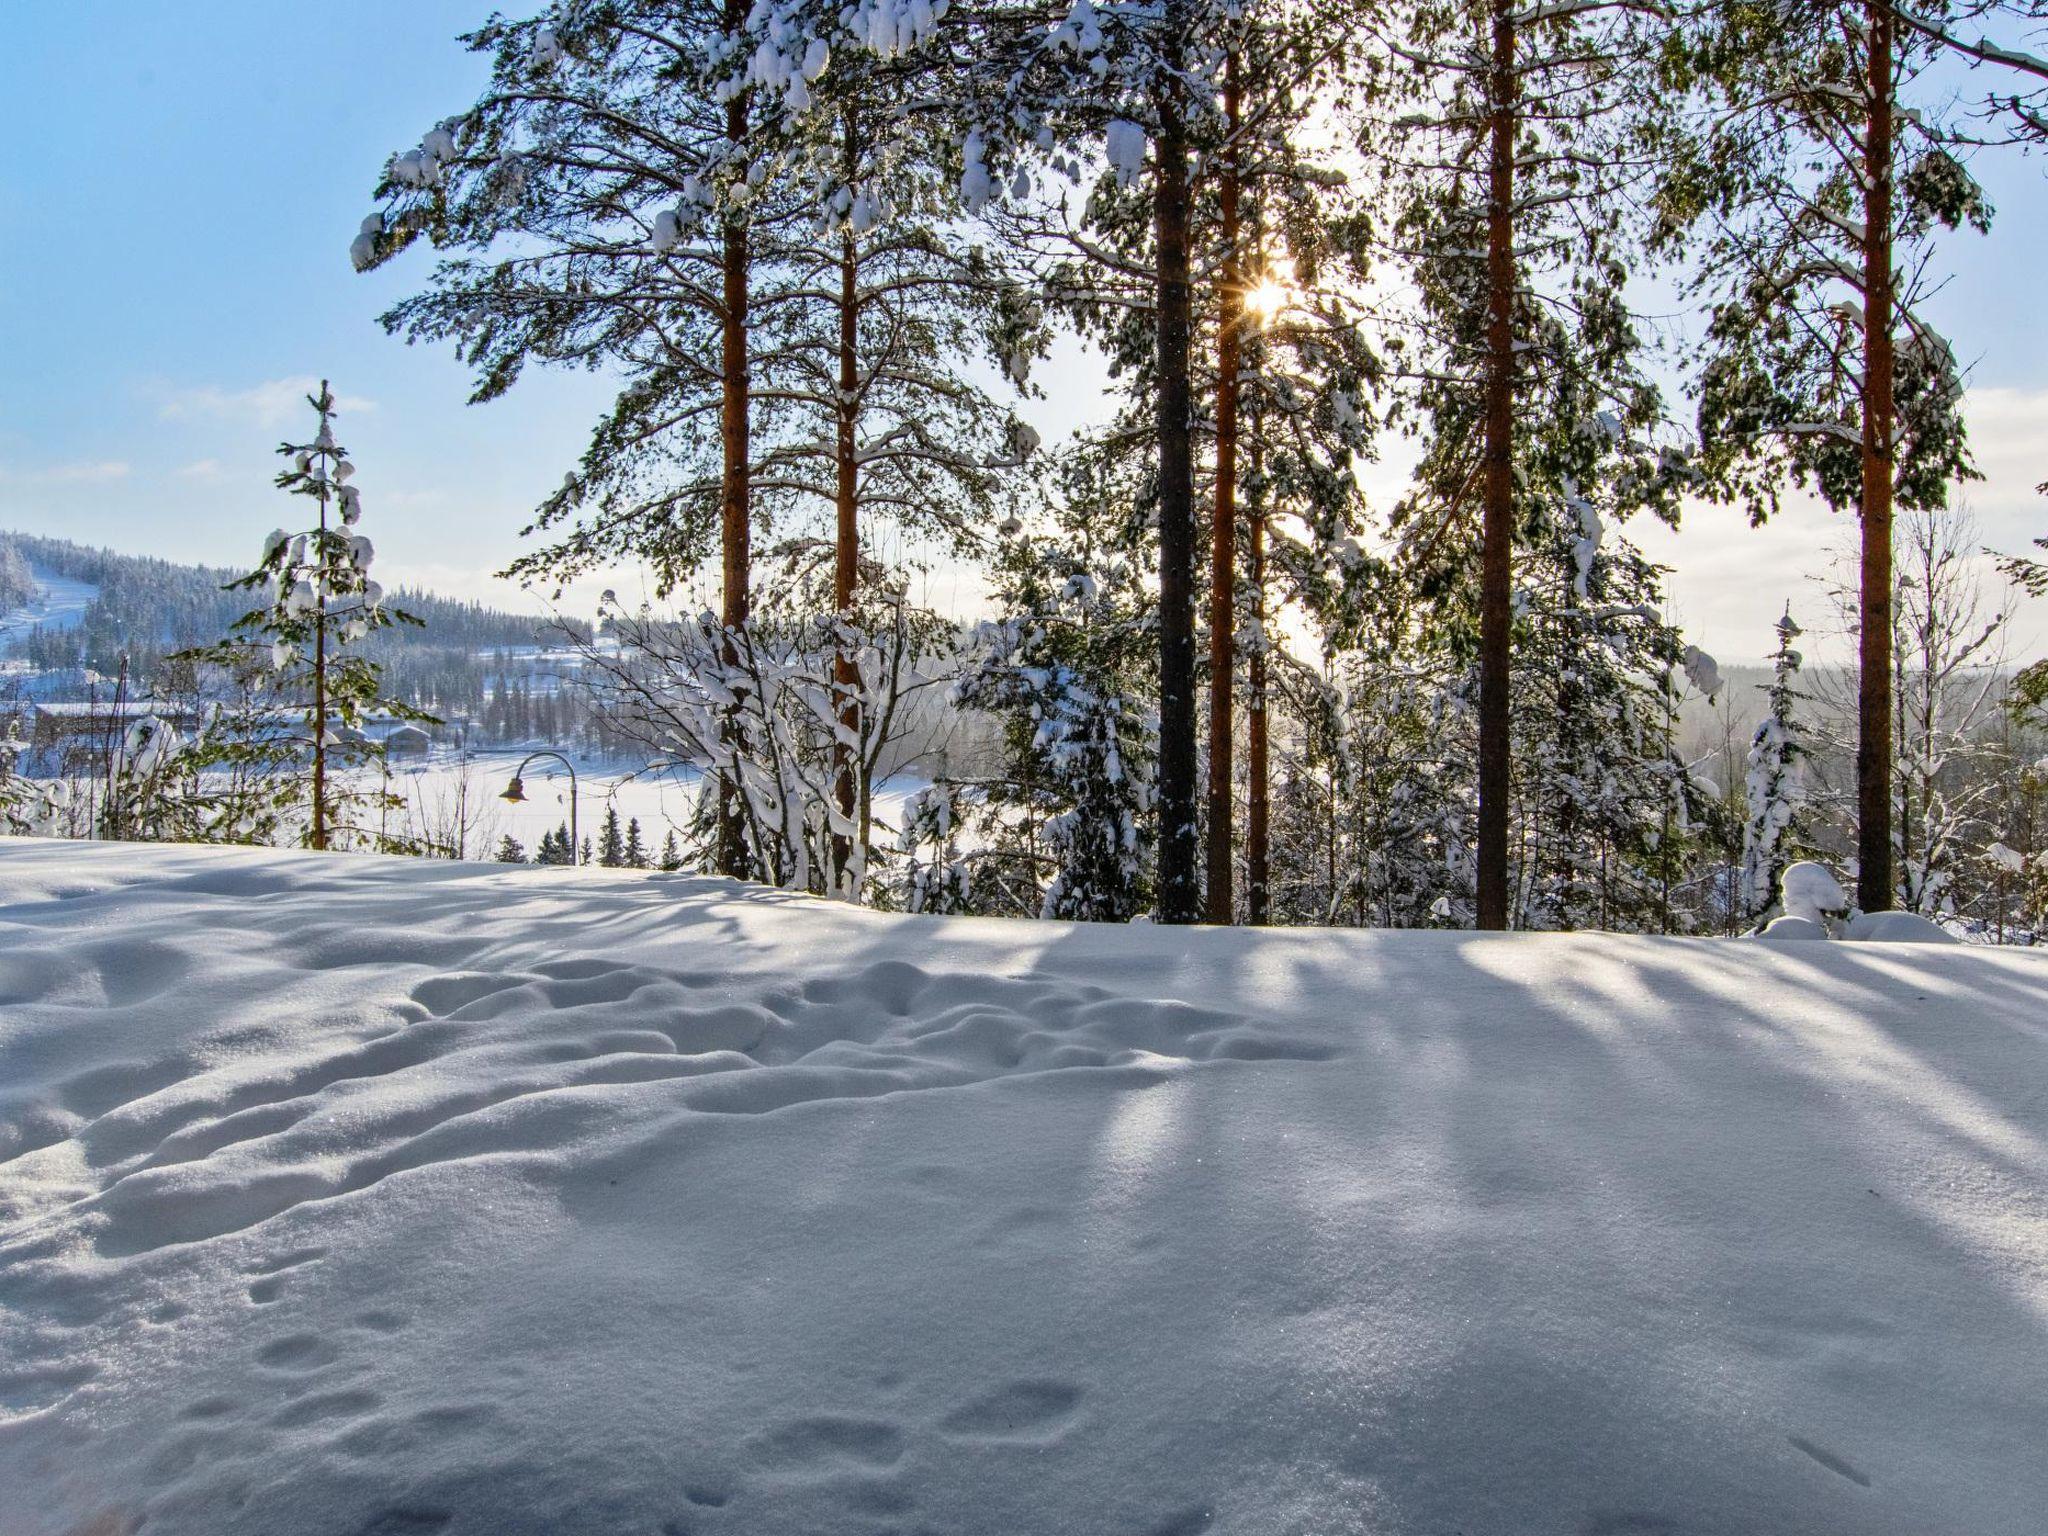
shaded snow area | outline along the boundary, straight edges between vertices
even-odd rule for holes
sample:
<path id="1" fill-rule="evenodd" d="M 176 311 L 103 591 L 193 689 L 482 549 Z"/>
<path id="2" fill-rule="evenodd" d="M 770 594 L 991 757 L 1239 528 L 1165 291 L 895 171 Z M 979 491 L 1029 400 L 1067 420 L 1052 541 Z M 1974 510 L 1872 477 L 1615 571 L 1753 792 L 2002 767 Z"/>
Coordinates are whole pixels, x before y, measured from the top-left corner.
<path id="1" fill-rule="evenodd" d="M 895 917 L 680 876 L 0 840 L 0 1529 L 9 1536 L 603 1533 L 607 1536 L 1122 1536 L 1567 1533 L 2039 1533 L 2048 1480 L 2048 956 L 1956 947 L 1086 927 Z"/>

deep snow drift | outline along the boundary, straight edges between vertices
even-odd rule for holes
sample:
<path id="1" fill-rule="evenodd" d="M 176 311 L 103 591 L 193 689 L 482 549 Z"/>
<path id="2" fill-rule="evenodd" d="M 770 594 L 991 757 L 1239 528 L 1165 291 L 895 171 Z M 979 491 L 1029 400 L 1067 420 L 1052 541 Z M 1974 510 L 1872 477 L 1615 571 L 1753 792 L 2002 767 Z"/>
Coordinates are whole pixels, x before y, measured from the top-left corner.
<path id="1" fill-rule="evenodd" d="M 602 871 L 0 840 L 0 1529 L 7 1536 L 589 1532 L 703 1536 L 1490 1533 L 2039 1533 L 2048 1473 L 2048 956 L 1931 946 L 1088 928 L 888 917 L 707 881 Z"/>

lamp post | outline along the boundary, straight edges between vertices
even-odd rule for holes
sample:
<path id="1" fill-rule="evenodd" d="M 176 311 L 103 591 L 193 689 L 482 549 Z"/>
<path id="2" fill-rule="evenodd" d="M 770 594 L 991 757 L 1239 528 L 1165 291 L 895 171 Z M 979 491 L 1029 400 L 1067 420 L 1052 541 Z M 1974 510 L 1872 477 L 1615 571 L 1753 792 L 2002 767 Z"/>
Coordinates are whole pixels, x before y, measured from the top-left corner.
<path id="1" fill-rule="evenodd" d="M 549 750 L 540 750 L 528 754 L 519 765 L 501 798 L 513 804 L 524 803 L 523 772 L 537 758 L 552 758 L 559 762 L 567 772 L 570 786 L 569 838 L 569 862 L 574 865 L 580 862 L 580 842 L 578 828 L 578 799 L 577 776 L 572 763 L 561 753 Z"/>

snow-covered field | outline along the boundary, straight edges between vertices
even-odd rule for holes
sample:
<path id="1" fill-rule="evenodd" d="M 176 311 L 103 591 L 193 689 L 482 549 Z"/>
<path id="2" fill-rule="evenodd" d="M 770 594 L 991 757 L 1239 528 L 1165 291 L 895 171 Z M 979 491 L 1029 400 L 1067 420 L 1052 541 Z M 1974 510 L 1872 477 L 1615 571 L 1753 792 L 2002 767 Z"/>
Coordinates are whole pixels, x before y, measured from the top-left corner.
<path id="1" fill-rule="evenodd" d="M 1945 946 L 1095 928 L 888 917 L 702 879 L 338 856 L 0 840 L 0 1531 L 9 1536 L 446 1533 L 1057 1536 L 1829 1533 L 1990 1536 L 2042 1531 L 2048 1472 L 2048 956 Z"/>
<path id="2" fill-rule="evenodd" d="M 558 763 L 547 757 L 532 761 L 522 779 L 525 798 L 514 805 L 500 798 L 514 773 L 529 755 L 526 749 L 494 747 L 465 754 L 441 749 L 423 763 L 392 762 L 388 785 L 411 808 L 412 824 L 421 829 L 442 828 L 467 776 L 471 817 L 466 840 L 470 857 L 488 859 L 503 835 L 513 835 L 531 859 L 544 835 L 569 822 L 571 781 Z M 575 761 L 577 828 L 596 847 L 608 809 L 616 810 L 622 826 L 636 818 L 649 851 L 657 854 L 667 833 L 687 830 L 698 794 L 696 775 L 690 769 L 643 770 L 580 755 Z M 876 787 L 875 812 L 890 827 L 897 825 L 903 801 L 929 781 L 901 775 Z"/>

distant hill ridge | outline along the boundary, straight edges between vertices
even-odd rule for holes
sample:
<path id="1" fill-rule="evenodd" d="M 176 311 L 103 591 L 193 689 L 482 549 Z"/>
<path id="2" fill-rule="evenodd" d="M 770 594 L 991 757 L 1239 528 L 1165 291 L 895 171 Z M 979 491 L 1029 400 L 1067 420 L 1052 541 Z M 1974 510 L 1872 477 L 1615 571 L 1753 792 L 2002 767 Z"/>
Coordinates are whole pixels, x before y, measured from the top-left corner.
<path id="1" fill-rule="evenodd" d="M 0 611 L 27 603 L 35 594 L 28 580 L 30 566 L 97 587 L 98 595 L 74 628 L 34 630 L 9 642 L 6 651 L 47 670 L 82 665 L 111 673 L 125 656 L 132 671 L 149 672 L 167 652 L 220 639 L 229 625 L 254 605 L 254 593 L 222 590 L 225 584 L 246 572 L 121 553 L 57 539 L 0 530 Z M 425 630 L 399 625 L 383 632 L 372 642 L 373 650 L 388 652 L 426 648 L 479 652 L 531 646 L 550 620 L 402 587 L 393 592 L 390 601 L 426 622 Z"/>

